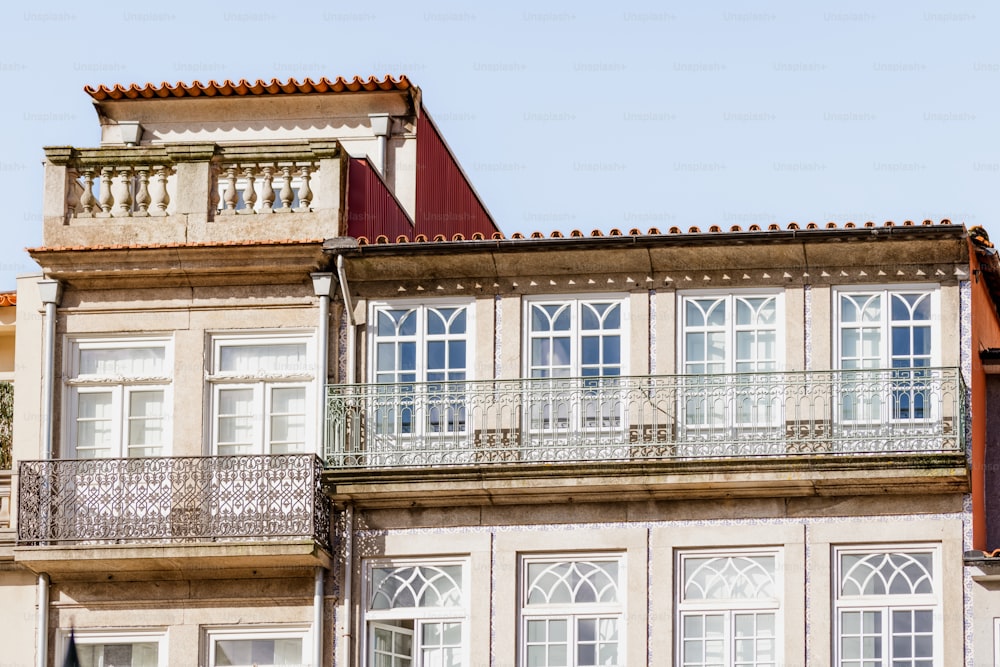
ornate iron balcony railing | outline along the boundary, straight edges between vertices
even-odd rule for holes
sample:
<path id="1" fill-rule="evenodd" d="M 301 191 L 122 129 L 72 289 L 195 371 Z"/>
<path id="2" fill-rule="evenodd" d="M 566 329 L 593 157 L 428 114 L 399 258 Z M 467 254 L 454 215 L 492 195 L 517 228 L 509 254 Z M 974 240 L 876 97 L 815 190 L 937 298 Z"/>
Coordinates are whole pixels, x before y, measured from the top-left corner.
<path id="1" fill-rule="evenodd" d="M 334 468 L 389 468 L 528 463 L 719 458 L 725 457 L 960 452 L 964 446 L 962 410 L 965 389 L 957 368 L 900 368 L 872 370 L 782 372 L 716 375 L 601 377 L 340 385 L 328 386 L 326 462 Z"/>
<path id="2" fill-rule="evenodd" d="M 330 502 L 321 487 L 322 460 L 312 454 L 289 455 L 55 460 L 19 462 L 17 539 L 19 545 L 41 545 L 59 543 L 129 543 L 262 541 L 292 539 L 311 539 L 330 550 Z"/>

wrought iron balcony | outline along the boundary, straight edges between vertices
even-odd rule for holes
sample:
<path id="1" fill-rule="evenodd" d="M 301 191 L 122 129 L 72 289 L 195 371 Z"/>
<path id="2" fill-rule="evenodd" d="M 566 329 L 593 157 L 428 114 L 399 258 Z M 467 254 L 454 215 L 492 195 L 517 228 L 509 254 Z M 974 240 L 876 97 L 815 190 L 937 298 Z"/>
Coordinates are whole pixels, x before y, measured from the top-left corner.
<path id="1" fill-rule="evenodd" d="M 346 469 L 405 468 L 570 462 L 962 452 L 964 447 L 962 410 L 965 389 L 957 368 L 899 368 L 873 370 L 781 372 L 718 375 L 599 377 L 379 384 L 332 385 L 327 388 L 327 466 Z"/>
<path id="2" fill-rule="evenodd" d="M 321 487 L 321 461 L 317 456 L 295 455 L 201 457 L 174 457 L 21 461 L 18 466 L 18 545 L 270 541 L 309 539 L 330 550 L 330 504 Z"/>

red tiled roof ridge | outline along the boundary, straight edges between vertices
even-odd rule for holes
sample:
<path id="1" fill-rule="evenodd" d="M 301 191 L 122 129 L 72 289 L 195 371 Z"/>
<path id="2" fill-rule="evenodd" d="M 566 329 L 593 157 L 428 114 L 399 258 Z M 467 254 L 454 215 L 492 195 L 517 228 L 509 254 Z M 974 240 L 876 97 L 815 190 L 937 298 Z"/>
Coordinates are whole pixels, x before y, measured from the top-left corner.
<path id="1" fill-rule="evenodd" d="M 167 82 L 142 84 L 85 86 L 84 91 L 97 101 L 127 99 L 214 96 L 239 96 L 351 92 L 406 91 L 414 86 L 405 74 L 397 78 L 387 74 L 380 79 L 373 75 L 365 79 L 359 76 L 348 79 L 338 77 L 332 80 L 324 76 L 316 80 L 307 77 L 299 81 L 294 78 L 283 81 L 276 78 L 266 81 L 260 78 L 252 82 L 244 79 L 234 82 L 229 79 L 219 82 L 212 80 L 205 84 L 197 80 L 190 83 L 178 82 L 173 85 Z"/>
<path id="2" fill-rule="evenodd" d="M 0 292 L 0 307 L 7 306 L 15 306 L 17 302 L 17 296 L 16 291 L 11 291 L 7 292 Z"/>
<path id="3" fill-rule="evenodd" d="M 567 234 L 557 230 L 546 233 L 538 230 L 530 232 L 513 232 L 509 237 L 500 232 L 494 232 L 489 240 L 527 240 L 575 238 L 618 236 L 640 237 L 645 236 L 738 233 L 756 233 L 765 235 L 769 233 L 783 231 L 852 229 L 880 227 L 874 221 L 859 223 L 849 221 L 839 225 L 835 222 L 820 224 L 813 222 L 803 223 L 789 222 L 783 229 L 778 223 L 770 223 L 765 227 L 758 224 L 752 224 L 745 230 L 739 225 L 733 225 L 726 229 L 718 225 L 710 225 L 708 231 L 703 231 L 699 226 L 690 226 L 686 232 L 677 226 L 672 226 L 666 233 L 655 227 L 650 228 L 645 233 L 637 228 L 630 229 L 627 234 L 616 228 L 612 228 L 606 235 L 602 230 L 596 229 L 586 234 L 576 228 Z M 467 240 L 462 234 L 456 233 L 450 239 L 441 233 L 429 238 L 424 234 L 419 234 L 411 239 L 401 235 L 393 242 L 382 235 L 373 240 L 361 235 L 357 239 L 359 245 L 417 243 L 435 243 Z M 939 223 L 926 219 L 919 223 L 909 220 L 899 223 L 889 220 L 880 225 L 885 228 L 925 226 L 945 226 L 956 225 L 949 219 L 942 219 Z M 474 235 L 471 241 L 483 241 L 482 235 Z"/>
<path id="4" fill-rule="evenodd" d="M 91 251 L 129 249 L 153 249 L 219 247 L 294 245 L 314 245 L 323 243 L 325 239 L 282 239 L 280 240 L 250 240 L 228 241 L 182 242 L 142 244 L 125 244 L 58 246 L 43 246 L 26 248 L 26 252 L 81 251 Z"/>

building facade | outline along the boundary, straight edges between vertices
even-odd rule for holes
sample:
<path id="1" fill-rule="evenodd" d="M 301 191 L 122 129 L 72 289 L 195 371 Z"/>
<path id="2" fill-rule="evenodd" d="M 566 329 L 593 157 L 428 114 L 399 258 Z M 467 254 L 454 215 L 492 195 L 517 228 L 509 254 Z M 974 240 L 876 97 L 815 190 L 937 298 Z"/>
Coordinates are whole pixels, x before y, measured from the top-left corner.
<path id="1" fill-rule="evenodd" d="M 30 250 L 43 271 L 18 282 L 17 362 L 14 433 L 16 542 L 2 571 L 26 628 L 14 650 L 33 664 L 58 664 L 72 628 L 84 665 L 591 666 L 595 665 L 926 667 L 992 664 L 1000 605 L 968 554 L 990 545 L 987 398 L 991 364 L 979 351 L 1000 348 L 995 253 L 952 222 L 816 225 L 520 235 L 501 235 L 428 116 L 418 89 L 405 79 L 90 88 L 103 127 L 100 148 L 46 148 L 44 246 Z"/>

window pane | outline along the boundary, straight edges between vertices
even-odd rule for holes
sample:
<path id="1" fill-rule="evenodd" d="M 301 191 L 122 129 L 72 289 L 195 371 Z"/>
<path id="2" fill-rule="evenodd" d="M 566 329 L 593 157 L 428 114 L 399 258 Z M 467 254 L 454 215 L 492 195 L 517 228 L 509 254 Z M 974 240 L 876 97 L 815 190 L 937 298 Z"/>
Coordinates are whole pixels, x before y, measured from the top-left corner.
<path id="1" fill-rule="evenodd" d="M 216 648 L 216 666 L 252 666 L 263 667 L 273 665 L 302 665 L 302 640 L 298 638 L 283 638 L 281 639 L 255 639 L 217 640 L 215 644 Z"/>
<path id="2" fill-rule="evenodd" d="M 377 371 L 390 371 L 396 369 L 396 347 L 394 343 L 378 343 L 376 346 Z"/>
<path id="3" fill-rule="evenodd" d="M 77 455 L 83 458 L 111 455 L 111 449 L 115 441 L 113 430 L 113 392 L 87 392 L 78 394 L 77 437 L 76 441 Z"/>
<path id="4" fill-rule="evenodd" d="M 130 406 L 128 432 L 129 456 L 154 456 L 160 453 L 160 448 L 163 443 L 163 430 L 164 426 L 163 405 L 164 395 L 163 391 L 131 391 L 129 399 Z"/>
<path id="5" fill-rule="evenodd" d="M 447 329 L 447 319 L 454 313 L 454 309 L 443 309 L 437 310 L 428 308 L 426 312 L 426 329 L 428 334 L 433 335 L 441 335 L 446 333 Z"/>
<path id="6" fill-rule="evenodd" d="M 80 375 L 95 375 L 111 377 L 161 377 L 165 371 L 165 348 L 161 346 L 100 349 L 80 349 L 79 353 Z"/>
<path id="7" fill-rule="evenodd" d="M 466 351 L 467 345 L 465 340 L 458 340 L 456 341 L 449 341 L 448 346 L 448 359 L 447 368 L 453 370 L 459 370 L 463 372 L 463 378 L 449 378 L 452 379 L 464 379 L 464 371 L 467 365 L 466 358 Z"/>
<path id="8" fill-rule="evenodd" d="M 77 652 L 81 667 L 158 667 L 158 643 L 154 642 L 99 644 L 93 644 L 77 641 Z"/>
<path id="9" fill-rule="evenodd" d="M 708 310 L 707 315 L 707 326 L 719 327 L 725 325 L 726 313 L 726 308 L 725 301 L 721 300 L 718 300 L 708 308 L 708 302 L 703 302 Z"/>
<path id="10" fill-rule="evenodd" d="M 913 342 L 912 354 L 929 356 L 931 353 L 931 327 L 916 326 L 912 328 Z"/>
<path id="11" fill-rule="evenodd" d="M 310 370 L 306 355 L 306 343 L 276 343 L 274 344 L 244 345 L 233 344 L 221 346 L 220 350 L 219 371 L 250 375 L 264 373 L 302 373 Z"/>
<path id="12" fill-rule="evenodd" d="M 417 607 L 456 607 L 464 604 L 461 587 L 462 573 L 462 565 L 418 566 L 386 567 L 372 568 L 372 590 L 368 609 L 393 609 Z"/>
<path id="13" fill-rule="evenodd" d="M 911 355 L 911 342 L 910 329 L 905 327 L 893 327 L 892 332 L 892 355 L 905 356 Z"/>
<path id="14" fill-rule="evenodd" d="M 603 337 L 603 355 L 604 353 L 603 363 L 611 365 L 617 365 L 621 363 L 621 337 L 616 335 L 614 336 L 607 336 Z"/>
<path id="15" fill-rule="evenodd" d="M 272 389 L 271 416 L 270 451 L 275 454 L 300 452 L 305 450 L 306 413 L 306 392 L 304 387 L 284 387 Z"/>
<path id="16" fill-rule="evenodd" d="M 427 343 L 427 356 L 426 365 L 428 369 L 442 369 L 447 367 L 446 362 L 446 343 L 443 341 L 431 341 Z"/>
<path id="17" fill-rule="evenodd" d="M 250 453 L 254 439 L 254 424 L 258 416 L 254 414 L 253 389 L 223 389 L 219 391 L 218 424 L 218 437 L 221 454 L 223 446 L 228 446 L 226 453 Z"/>

